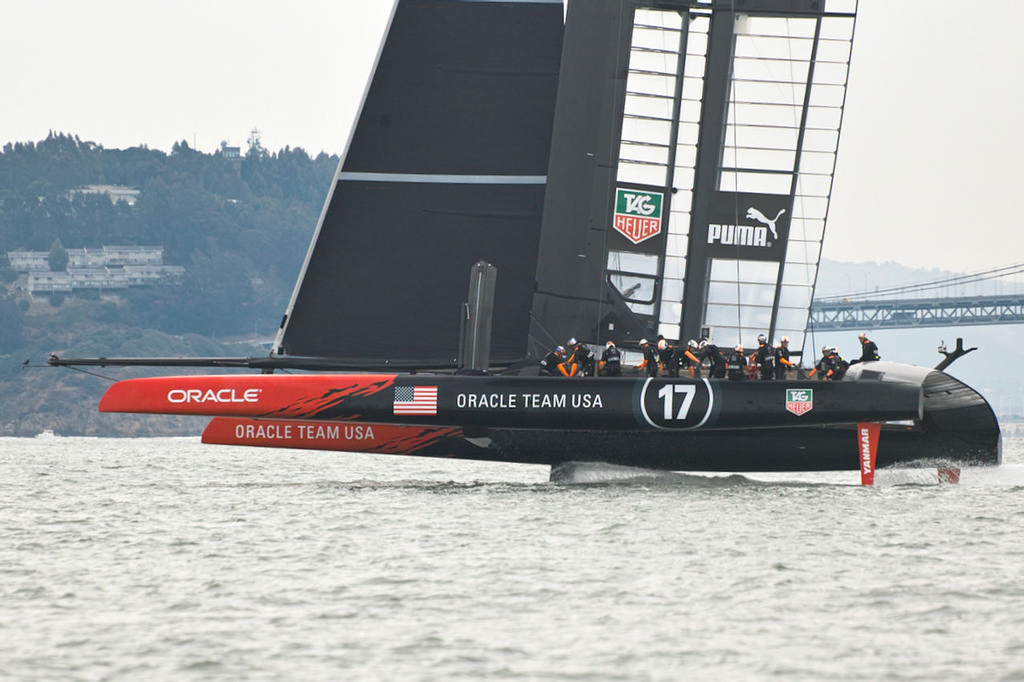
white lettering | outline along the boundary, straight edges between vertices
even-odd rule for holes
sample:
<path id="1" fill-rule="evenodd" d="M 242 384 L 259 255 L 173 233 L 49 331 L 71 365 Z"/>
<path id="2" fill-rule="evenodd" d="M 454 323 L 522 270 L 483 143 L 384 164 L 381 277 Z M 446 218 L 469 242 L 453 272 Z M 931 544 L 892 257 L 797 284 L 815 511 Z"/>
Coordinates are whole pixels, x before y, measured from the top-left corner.
<path id="1" fill-rule="evenodd" d="M 367 425 L 345 425 L 344 434 L 346 440 L 374 440 L 374 437 L 372 427 Z"/>
<path id="2" fill-rule="evenodd" d="M 319 425 L 299 424 L 297 428 L 300 438 L 311 440 L 336 440 L 340 438 L 341 430 L 338 425 Z"/>
<path id="3" fill-rule="evenodd" d="M 585 393 L 571 394 L 551 394 L 523 393 L 519 396 L 522 407 L 526 409 L 563 409 L 569 406 L 575 409 L 603 408 L 603 401 L 600 394 Z"/>
<path id="4" fill-rule="evenodd" d="M 767 239 L 768 231 L 766 227 L 741 225 L 708 224 L 708 231 L 707 244 L 717 244 L 729 246 L 747 246 L 765 248 L 769 246 Z"/>
<path id="5" fill-rule="evenodd" d="M 622 196 L 626 199 L 626 205 L 625 209 L 627 213 L 638 214 L 648 216 L 652 214 L 657 209 L 651 201 L 651 195 L 647 194 L 638 194 L 623 192 Z"/>
<path id="6" fill-rule="evenodd" d="M 666 421 L 675 420 L 685 420 L 688 414 L 691 405 L 696 394 L 696 386 L 690 384 L 680 385 L 682 384 L 668 385 L 668 384 L 659 389 L 658 396 L 663 400 L 663 417 Z M 674 414 L 674 394 L 683 394 L 683 399 L 678 412 Z"/>
<path id="7" fill-rule="evenodd" d="M 584 408 L 589 409 L 591 408 L 604 407 L 599 394 L 588 394 L 577 394 L 572 397 L 572 406 L 575 408 Z"/>
<path id="8" fill-rule="evenodd" d="M 870 455 L 871 451 L 870 436 L 869 432 L 867 428 L 861 428 L 861 444 L 862 470 L 866 473 L 871 472 L 871 464 Z"/>
<path id="9" fill-rule="evenodd" d="M 287 440 L 292 438 L 292 426 L 287 424 L 261 423 L 254 424 L 250 423 L 236 425 L 235 430 L 235 437 L 240 440 L 243 439 L 268 439 Z"/>
<path id="10" fill-rule="evenodd" d="M 217 390 L 208 389 L 204 392 L 199 389 L 172 389 L 167 394 L 167 401 L 173 404 L 192 403 L 254 403 L 258 402 L 261 389 L 251 388 L 238 393 L 231 387 Z"/>
<path id="11" fill-rule="evenodd" d="M 492 394 L 457 394 L 456 403 L 458 408 L 469 409 L 483 408 L 494 409 L 514 409 L 517 407 L 516 394 L 490 393 Z"/>

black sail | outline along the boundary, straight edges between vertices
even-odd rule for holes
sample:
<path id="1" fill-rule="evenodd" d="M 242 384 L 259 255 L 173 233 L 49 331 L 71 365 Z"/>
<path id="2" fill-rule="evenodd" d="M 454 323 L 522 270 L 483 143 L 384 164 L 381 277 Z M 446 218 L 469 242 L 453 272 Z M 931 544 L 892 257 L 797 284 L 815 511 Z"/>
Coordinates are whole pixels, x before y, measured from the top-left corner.
<path id="1" fill-rule="evenodd" d="M 498 267 L 491 362 L 512 362 L 525 354 L 562 45 L 563 14 L 561 1 L 398 0 L 352 136 L 337 173 L 299 279 L 275 343 L 274 353 L 344 359 L 370 367 L 455 366 L 459 345 L 460 318 L 470 268 L 480 260 Z"/>

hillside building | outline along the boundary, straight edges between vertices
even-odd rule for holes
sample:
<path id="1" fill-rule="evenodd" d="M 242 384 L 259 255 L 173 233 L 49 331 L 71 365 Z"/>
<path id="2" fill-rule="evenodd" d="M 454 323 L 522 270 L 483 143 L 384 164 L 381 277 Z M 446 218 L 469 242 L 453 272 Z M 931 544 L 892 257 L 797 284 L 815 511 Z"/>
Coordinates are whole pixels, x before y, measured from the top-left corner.
<path id="1" fill-rule="evenodd" d="M 53 272 L 49 270 L 48 251 L 10 251 L 7 256 L 13 270 L 27 274 L 27 289 L 32 295 L 60 293 L 72 294 L 77 290 L 98 290 L 103 298 L 117 298 L 118 292 L 133 286 L 144 286 L 151 285 L 169 278 L 182 278 L 185 274 L 185 267 L 162 265 L 164 247 L 142 246 L 105 246 L 99 249 L 67 249 L 68 265 L 65 271 Z"/>

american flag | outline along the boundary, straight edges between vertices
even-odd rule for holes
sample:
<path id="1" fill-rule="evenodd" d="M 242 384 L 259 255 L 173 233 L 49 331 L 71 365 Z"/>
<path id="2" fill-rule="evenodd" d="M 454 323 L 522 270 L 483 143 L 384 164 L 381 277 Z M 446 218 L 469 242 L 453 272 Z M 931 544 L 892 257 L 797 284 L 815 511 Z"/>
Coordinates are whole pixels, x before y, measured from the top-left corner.
<path id="1" fill-rule="evenodd" d="M 438 390 L 436 386 L 395 386 L 394 392 L 393 415 L 437 415 L 437 394 Z"/>

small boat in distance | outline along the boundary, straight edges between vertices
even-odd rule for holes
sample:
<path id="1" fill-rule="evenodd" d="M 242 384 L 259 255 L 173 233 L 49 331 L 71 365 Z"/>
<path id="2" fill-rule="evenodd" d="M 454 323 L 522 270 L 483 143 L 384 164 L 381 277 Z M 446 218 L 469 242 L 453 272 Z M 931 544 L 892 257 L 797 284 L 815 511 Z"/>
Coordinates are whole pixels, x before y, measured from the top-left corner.
<path id="1" fill-rule="evenodd" d="M 787 336 L 795 356 L 808 353 L 806 333 L 835 169 L 856 15 L 856 0 L 723 1 L 569 0 L 564 16 L 561 0 L 396 0 L 371 79 L 269 358 L 59 359 L 52 364 L 251 366 L 257 375 L 158 377 L 126 380 L 111 387 L 99 406 L 102 411 L 210 415 L 203 442 L 550 464 L 590 460 L 632 467 L 698 471 L 861 470 L 869 445 L 878 467 L 933 459 L 994 465 L 1001 459 L 999 422 L 983 396 L 943 371 L 884 362 L 854 364 L 841 380 L 734 381 L 673 376 L 538 377 L 537 361 L 571 336 L 598 350 L 608 341 L 634 351 L 641 339 L 709 339 L 722 348 Z"/>

